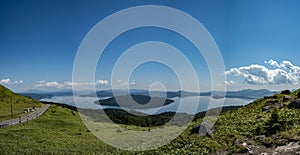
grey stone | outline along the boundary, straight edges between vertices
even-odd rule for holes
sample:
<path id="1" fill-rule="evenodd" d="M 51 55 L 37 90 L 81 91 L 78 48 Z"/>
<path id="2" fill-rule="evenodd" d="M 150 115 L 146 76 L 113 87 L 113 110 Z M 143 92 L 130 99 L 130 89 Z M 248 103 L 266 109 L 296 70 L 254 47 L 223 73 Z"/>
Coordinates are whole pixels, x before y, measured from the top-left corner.
<path id="1" fill-rule="evenodd" d="M 192 134 L 195 134 L 196 133 L 202 136 L 206 136 L 207 135 L 211 137 L 213 137 L 213 125 L 209 122 L 206 121 L 202 122 L 202 123 L 195 126 L 193 128 L 191 131 Z"/>
<path id="2" fill-rule="evenodd" d="M 255 137 L 259 140 L 261 140 L 265 139 L 266 136 L 264 135 L 259 135 Z"/>
<path id="3" fill-rule="evenodd" d="M 300 107 L 300 99 L 297 99 L 295 100 L 287 106 L 290 108 L 291 109 L 299 109 Z"/>
<path id="4" fill-rule="evenodd" d="M 283 102 L 286 102 L 292 99 L 292 97 L 287 95 L 283 97 Z"/>
<path id="5" fill-rule="evenodd" d="M 283 104 L 279 103 L 274 103 L 276 104 L 269 105 L 262 107 L 262 111 L 268 111 L 269 112 L 273 109 L 277 107 L 278 108 L 282 108 L 283 106 Z"/>
<path id="6" fill-rule="evenodd" d="M 273 135 L 270 137 L 274 140 L 280 139 L 279 138 L 279 137 L 275 135 Z"/>
<path id="7" fill-rule="evenodd" d="M 280 101 L 276 99 L 270 99 L 272 100 L 268 100 L 267 103 L 271 104 L 278 103 Z"/>
<path id="8" fill-rule="evenodd" d="M 233 144 L 236 145 L 238 145 L 240 143 L 238 139 L 237 139 L 235 140 L 234 140 Z"/>
<path id="9" fill-rule="evenodd" d="M 279 97 L 275 96 L 265 96 L 264 99 L 277 99 Z"/>

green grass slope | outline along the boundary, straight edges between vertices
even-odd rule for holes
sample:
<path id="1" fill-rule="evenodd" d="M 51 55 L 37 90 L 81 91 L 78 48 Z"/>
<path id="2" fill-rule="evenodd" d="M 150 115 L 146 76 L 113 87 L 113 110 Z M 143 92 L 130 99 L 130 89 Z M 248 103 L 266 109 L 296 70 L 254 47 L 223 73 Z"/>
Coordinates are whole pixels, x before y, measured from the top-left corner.
<path id="1" fill-rule="evenodd" d="M 28 108 L 33 107 L 38 108 L 42 106 L 42 104 L 38 101 L 27 97 L 21 96 L 12 92 L 12 91 L 1 85 L 0 86 L 0 121 L 3 120 L 11 119 L 11 108 L 12 106 L 13 118 L 16 118 L 25 114 L 23 112 L 24 110 L 24 108 Z"/>
<path id="2" fill-rule="evenodd" d="M 298 142 L 300 139 L 300 113 L 299 109 L 293 109 L 288 107 L 289 104 L 299 97 L 296 96 L 300 91 L 298 90 L 289 95 L 277 94 L 269 98 L 267 97 L 255 101 L 245 106 L 235 110 L 228 111 L 220 115 L 215 124 L 214 138 L 206 137 L 192 136 L 185 133 L 184 141 L 187 141 L 187 145 L 197 146 L 205 146 L 201 148 L 207 153 L 217 152 L 219 151 L 231 154 L 247 153 L 246 148 L 242 147 L 242 143 L 244 142 L 256 148 L 253 150 L 255 154 L 259 154 L 265 151 L 270 151 L 279 146 L 287 145 L 292 142 Z M 262 111 L 263 106 L 273 105 L 274 99 L 284 105 L 280 108 L 275 108 L 269 111 Z M 287 101 L 283 100 L 284 96 L 291 96 L 291 99 Z M 192 124 L 196 124 L 202 122 L 201 118 Z M 186 151 L 193 149 L 190 146 Z M 182 150 L 177 150 L 181 152 Z"/>
<path id="3" fill-rule="evenodd" d="M 117 152 L 117 150 L 105 144 L 100 141 L 92 134 L 87 129 L 82 122 L 77 112 L 68 108 L 64 108 L 58 105 L 52 105 L 44 115 L 39 118 L 32 121 L 26 123 L 8 127 L 0 129 L 0 146 L 1 154 L 87 154 L 108 153 Z"/>

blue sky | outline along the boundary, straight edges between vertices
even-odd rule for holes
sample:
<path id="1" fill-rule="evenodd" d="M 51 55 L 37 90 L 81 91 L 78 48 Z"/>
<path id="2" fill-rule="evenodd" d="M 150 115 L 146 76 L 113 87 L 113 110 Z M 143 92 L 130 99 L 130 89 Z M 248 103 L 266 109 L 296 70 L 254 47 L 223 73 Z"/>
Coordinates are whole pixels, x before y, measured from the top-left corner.
<path id="1" fill-rule="evenodd" d="M 43 1 L 33 0 L 24 1 L 2 0 L 0 4 L 0 48 L 1 52 L 0 63 L 0 83 L 18 92 L 30 89 L 51 90 L 69 89 L 72 78 L 72 71 L 74 59 L 78 48 L 85 35 L 100 21 L 111 14 L 124 9 L 140 5 L 160 5 L 172 7 L 188 13 L 204 25 L 219 46 L 226 67 L 228 89 L 258 88 L 279 89 L 299 88 L 300 44 L 300 2 L 296 0 L 285 1 L 273 0 L 239 0 L 217 1 L 212 0 L 206 1 L 192 1 L 188 3 L 184 1 L 143 1 L 139 0 L 123 1 L 79 1 L 47 0 Z M 138 43 L 155 40 L 165 42 L 178 48 L 191 62 L 197 72 L 202 90 L 210 90 L 210 79 L 205 61 L 189 41 L 177 34 L 161 28 L 146 27 L 129 31 L 116 38 L 104 52 L 98 64 L 95 78 L 98 80 L 99 89 L 110 89 L 110 75 L 113 65 L 120 55 L 128 48 Z M 119 79 L 120 84 L 129 85 L 133 88 L 140 88 L 147 89 L 150 84 L 157 81 L 165 84 L 168 89 L 178 89 L 178 82 L 175 75 L 168 67 L 155 63 L 147 63 L 136 69 L 129 81 Z"/>

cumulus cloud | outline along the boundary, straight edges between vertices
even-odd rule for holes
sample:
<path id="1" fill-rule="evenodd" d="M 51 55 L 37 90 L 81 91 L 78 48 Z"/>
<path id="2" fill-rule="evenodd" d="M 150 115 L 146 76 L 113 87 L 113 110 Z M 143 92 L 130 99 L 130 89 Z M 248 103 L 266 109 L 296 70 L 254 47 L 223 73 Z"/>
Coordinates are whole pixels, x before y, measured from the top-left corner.
<path id="1" fill-rule="evenodd" d="M 9 78 L 5 79 L 2 79 L 0 82 L 2 84 L 10 84 L 11 82 Z"/>
<path id="2" fill-rule="evenodd" d="M 237 68 L 233 68 L 225 72 L 226 75 L 230 75 L 243 77 L 245 79 L 244 82 L 248 84 L 258 85 L 279 84 L 291 84 L 295 85 L 299 84 L 300 80 L 300 67 L 293 65 L 291 62 L 287 61 L 282 61 L 280 64 L 272 59 L 268 61 L 265 61 L 265 63 L 270 65 L 270 66 L 274 67 L 274 69 L 270 69 L 265 66 L 260 65 L 256 64 L 253 64 L 249 66 L 245 66 Z"/>
<path id="3" fill-rule="evenodd" d="M 0 84 L 9 85 L 18 85 L 23 83 L 23 80 L 16 81 L 12 81 L 8 78 L 0 80 Z"/>
<path id="4" fill-rule="evenodd" d="M 237 83 L 235 82 L 231 80 L 232 81 L 225 81 L 223 82 L 227 85 L 235 85 Z"/>
<path id="5" fill-rule="evenodd" d="M 58 88 L 62 88 L 64 85 L 63 84 L 56 81 L 46 82 L 48 81 L 38 81 L 36 85 L 38 87 L 45 87 Z"/>
<path id="6" fill-rule="evenodd" d="M 23 82 L 23 80 L 18 80 L 20 81 L 14 81 L 14 84 L 22 84 Z"/>
<path id="7" fill-rule="evenodd" d="M 134 81 L 133 79 L 132 82 L 131 80 L 129 84 L 131 85 L 135 85 L 136 83 L 135 79 Z"/>
<path id="8" fill-rule="evenodd" d="M 64 82 L 50 81 L 38 81 L 36 84 L 37 87 L 42 88 L 55 88 L 59 89 L 62 88 L 66 89 L 68 88 L 72 88 L 72 86 L 87 86 L 96 85 L 98 86 L 103 85 L 107 85 L 108 83 L 108 81 L 106 80 L 98 80 L 94 83 L 81 83 L 68 81 Z"/>
<path id="9" fill-rule="evenodd" d="M 97 79 L 96 84 L 103 85 L 108 85 L 108 81 L 106 80 L 98 80 Z"/>
<path id="10" fill-rule="evenodd" d="M 129 82 L 125 80 L 117 80 L 114 84 L 113 82 L 114 87 L 120 88 L 124 88 L 129 86 L 130 85 L 136 85 L 136 81 L 134 80 L 129 81 Z"/>
<path id="11" fill-rule="evenodd" d="M 265 63 L 275 67 L 280 68 L 280 65 L 275 61 L 271 59 L 269 61 L 265 61 Z"/>

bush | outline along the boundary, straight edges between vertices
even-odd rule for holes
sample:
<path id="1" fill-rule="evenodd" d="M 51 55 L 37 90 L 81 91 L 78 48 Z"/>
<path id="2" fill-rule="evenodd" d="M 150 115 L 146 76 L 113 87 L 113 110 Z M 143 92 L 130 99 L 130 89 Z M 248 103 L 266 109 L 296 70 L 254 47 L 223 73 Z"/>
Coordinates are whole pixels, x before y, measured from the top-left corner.
<path id="1" fill-rule="evenodd" d="M 279 119 L 279 110 L 280 109 L 276 108 L 272 111 L 271 116 L 267 123 L 266 124 L 266 128 L 265 130 L 267 135 L 271 135 L 275 134 L 282 129 L 281 128 L 281 127 Z"/>

